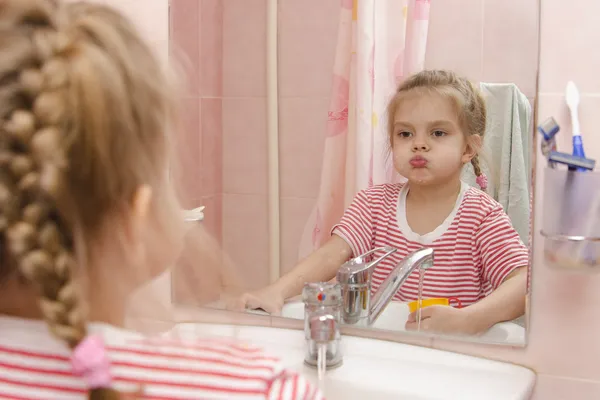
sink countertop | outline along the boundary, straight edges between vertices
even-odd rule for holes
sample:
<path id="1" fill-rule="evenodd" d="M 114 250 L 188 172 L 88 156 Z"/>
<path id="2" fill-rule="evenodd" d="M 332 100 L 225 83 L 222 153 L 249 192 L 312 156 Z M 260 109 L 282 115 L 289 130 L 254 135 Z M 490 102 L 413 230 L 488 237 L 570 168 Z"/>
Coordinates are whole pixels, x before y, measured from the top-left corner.
<path id="1" fill-rule="evenodd" d="M 338 368 L 327 372 L 323 389 L 329 400 L 344 399 L 348 400 L 369 398 L 385 400 L 401 398 L 405 400 L 525 400 L 530 398 L 535 382 L 535 374 L 527 368 L 511 364 L 428 348 L 359 337 L 343 336 L 342 341 L 344 364 Z M 287 367 L 302 373 L 317 382 L 316 371 L 303 364 L 305 340 L 303 331 L 276 328 L 187 323 L 182 323 L 175 328 L 175 332 L 184 339 L 211 336 L 229 336 L 263 346 L 269 353 L 279 356 Z"/>

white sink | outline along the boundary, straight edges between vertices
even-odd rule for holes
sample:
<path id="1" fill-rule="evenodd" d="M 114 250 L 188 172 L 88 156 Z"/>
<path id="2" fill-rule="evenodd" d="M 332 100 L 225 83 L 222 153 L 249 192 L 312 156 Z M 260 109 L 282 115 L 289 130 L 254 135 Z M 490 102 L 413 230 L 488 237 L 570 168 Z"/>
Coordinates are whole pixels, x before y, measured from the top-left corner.
<path id="1" fill-rule="evenodd" d="M 520 366 L 416 346 L 356 337 L 344 336 L 342 342 L 344 361 L 340 367 L 327 372 L 321 386 L 328 400 L 349 400 L 357 399 L 397 400 L 525 400 L 530 398 L 535 382 L 535 374 L 530 370 Z M 303 331 L 272 328 L 185 323 L 174 328 L 174 333 L 183 339 L 195 340 L 199 337 L 232 337 L 263 346 L 269 353 L 279 356 L 287 367 L 302 373 L 317 384 L 316 371 L 303 364 L 305 340 Z"/>
<path id="2" fill-rule="evenodd" d="M 516 345 L 521 345 L 525 344 L 525 328 L 519 325 L 511 322 L 503 322 L 495 325 L 485 333 L 476 337 L 480 340 L 489 343 L 498 343 Z M 405 331 L 405 324 L 409 314 L 409 310 L 407 304 L 402 302 L 391 302 L 372 326 L 372 328 L 385 330 L 400 331 Z M 301 302 L 292 302 L 284 305 L 282 312 L 282 317 L 298 319 L 304 319 L 304 304 Z"/>

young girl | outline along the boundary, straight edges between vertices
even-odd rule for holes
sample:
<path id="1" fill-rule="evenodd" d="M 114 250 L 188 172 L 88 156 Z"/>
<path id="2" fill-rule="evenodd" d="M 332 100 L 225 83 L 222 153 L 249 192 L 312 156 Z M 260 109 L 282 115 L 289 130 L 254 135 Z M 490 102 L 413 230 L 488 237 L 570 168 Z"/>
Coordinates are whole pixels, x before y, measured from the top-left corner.
<path id="1" fill-rule="evenodd" d="M 254 347 L 227 340 L 205 340 L 186 345 L 170 341 L 146 341 L 141 335 L 123 329 L 127 297 L 137 288 L 165 271 L 180 253 L 184 230 L 181 209 L 167 180 L 166 134 L 173 112 L 169 86 L 149 48 L 144 44 L 129 21 L 106 6 L 51 0 L 0 0 L 0 398 L 8 399 L 119 399 L 124 392 L 151 399 L 322 399 L 318 391 L 299 376 L 285 371 L 278 361 Z"/>
<path id="2" fill-rule="evenodd" d="M 446 71 L 423 71 L 409 78 L 401 84 L 389 105 L 389 141 L 394 165 L 399 174 L 407 178 L 407 183 L 378 185 L 359 192 L 339 223 L 334 227 L 329 241 L 274 284 L 259 291 L 244 294 L 229 306 L 234 309 L 260 307 L 271 312 L 278 312 L 287 298 L 299 293 L 305 281 L 330 281 L 345 261 L 377 247 L 391 246 L 399 250 L 375 268 L 372 275 L 373 289 L 377 289 L 395 265 L 410 253 L 423 247 L 434 248 L 434 264 L 426 273 L 423 288 L 423 297 L 458 298 L 464 308 L 437 306 L 426 307 L 422 311 L 421 329 L 445 333 L 477 334 L 483 332 L 496 323 L 516 318 L 524 313 L 526 293 L 526 271 L 529 260 L 528 248 L 523 244 L 500 205 L 484 192 L 487 181 L 481 170 L 478 156 L 486 124 L 486 111 L 483 97 L 470 82 Z M 393 299 L 401 301 L 416 301 L 419 273 L 414 271 Z M 460 180 L 461 171 L 466 163 L 471 163 L 481 189 L 470 187 Z M 406 323 L 406 329 L 415 329 L 417 322 L 413 312 Z"/>

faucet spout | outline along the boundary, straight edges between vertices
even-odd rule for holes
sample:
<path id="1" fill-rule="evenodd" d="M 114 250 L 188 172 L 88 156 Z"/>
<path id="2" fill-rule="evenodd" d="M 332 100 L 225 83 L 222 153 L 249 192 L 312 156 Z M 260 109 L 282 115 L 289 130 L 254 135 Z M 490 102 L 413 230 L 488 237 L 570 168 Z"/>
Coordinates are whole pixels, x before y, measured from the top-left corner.
<path id="1" fill-rule="evenodd" d="M 372 325 L 386 308 L 402 285 L 413 271 L 418 268 L 427 269 L 433 265 L 434 255 L 434 250 L 431 248 L 424 248 L 409 254 L 399 263 L 396 266 L 389 275 L 382 283 L 374 295 L 373 295 L 368 317 L 368 325 Z"/>

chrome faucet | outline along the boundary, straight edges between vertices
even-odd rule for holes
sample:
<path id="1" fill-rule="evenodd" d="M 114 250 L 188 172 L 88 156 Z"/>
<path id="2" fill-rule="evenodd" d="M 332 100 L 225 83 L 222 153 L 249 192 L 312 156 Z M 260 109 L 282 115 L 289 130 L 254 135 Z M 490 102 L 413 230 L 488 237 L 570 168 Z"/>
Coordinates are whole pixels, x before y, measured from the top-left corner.
<path id="1" fill-rule="evenodd" d="M 319 360 L 319 348 L 325 348 L 325 367 L 329 369 L 337 367 L 342 364 L 342 360 L 340 325 L 342 301 L 342 292 L 339 284 L 327 283 L 320 282 L 318 283 L 309 283 L 305 284 L 302 294 L 304 305 L 306 350 L 304 363 L 312 367 L 317 367 Z"/>
<path id="2" fill-rule="evenodd" d="M 342 321 L 347 324 L 365 323 L 370 326 L 375 322 L 390 302 L 411 273 L 417 268 L 428 269 L 433 265 L 434 253 L 433 248 L 423 248 L 409 254 L 397 264 L 371 298 L 371 282 L 372 272 L 379 263 L 398 250 L 392 247 L 380 247 L 352 259 L 342 265 L 337 274 L 337 280 L 341 287 L 343 303 L 342 308 Z M 383 255 L 372 261 L 366 261 L 374 252 L 385 251 Z"/>

